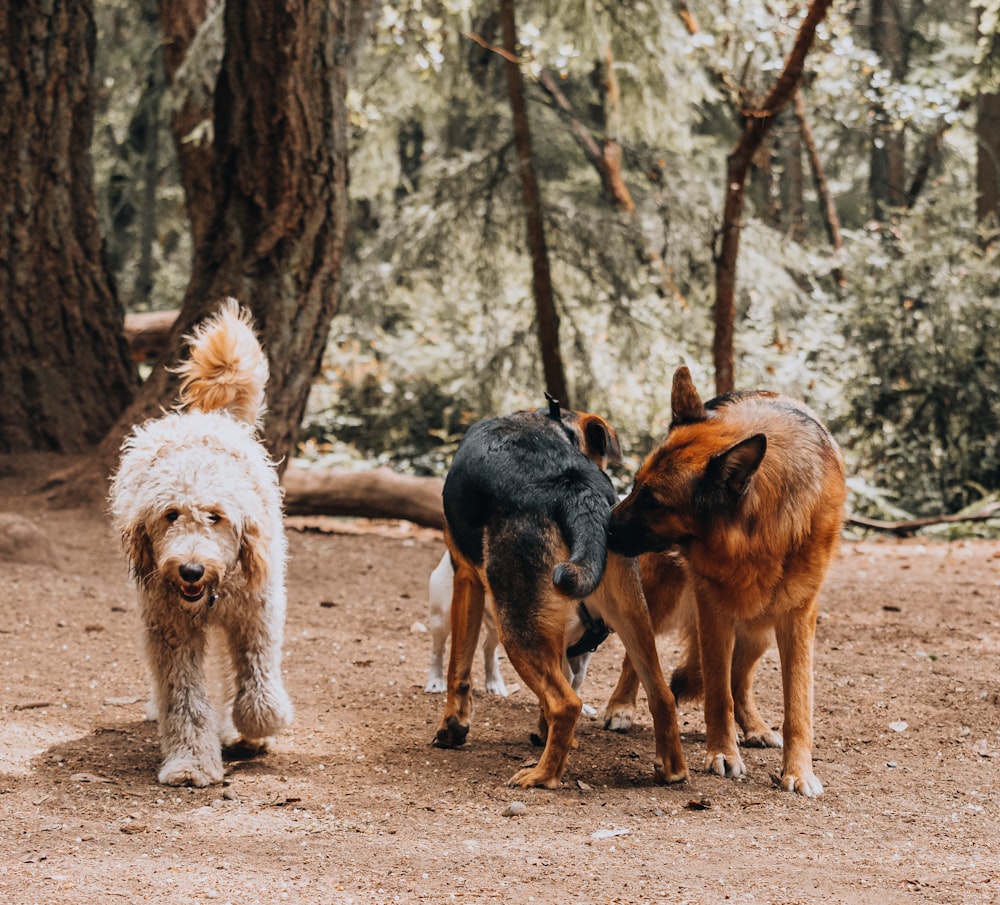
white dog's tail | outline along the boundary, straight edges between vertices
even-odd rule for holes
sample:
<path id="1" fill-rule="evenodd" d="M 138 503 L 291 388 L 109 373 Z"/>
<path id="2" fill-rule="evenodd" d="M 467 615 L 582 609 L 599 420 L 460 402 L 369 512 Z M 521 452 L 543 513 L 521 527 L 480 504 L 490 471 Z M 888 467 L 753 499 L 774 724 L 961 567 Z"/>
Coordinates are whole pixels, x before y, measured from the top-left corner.
<path id="1" fill-rule="evenodd" d="M 186 338 L 190 351 L 190 358 L 177 366 L 175 370 L 181 377 L 180 402 L 182 407 L 206 412 L 224 409 L 238 419 L 257 426 L 265 410 L 264 393 L 269 374 L 268 363 L 253 328 L 252 317 L 235 299 L 228 297 L 217 314 L 199 324 Z"/>

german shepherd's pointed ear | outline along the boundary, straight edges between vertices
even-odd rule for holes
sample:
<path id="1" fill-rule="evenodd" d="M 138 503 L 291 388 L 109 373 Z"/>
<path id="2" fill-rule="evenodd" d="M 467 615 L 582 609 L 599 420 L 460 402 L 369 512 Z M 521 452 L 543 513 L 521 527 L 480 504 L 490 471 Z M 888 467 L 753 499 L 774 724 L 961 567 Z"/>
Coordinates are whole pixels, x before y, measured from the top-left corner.
<path id="1" fill-rule="evenodd" d="M 693 383 L 689 370 L 685 365 L 677 368 L 674 374 L 671 399 L 672 415 L 671 427 L 677 425 L 694 423 L 706 420 L 708 416 L 703 403 Z"/>
<path id="2" fill-rule="evenodd" d="M 745 493 L 752 477 L 757 470 L 764 456 L 767 444 L 766 434 L 755 434 L 717 455 L 712 457 L 706 471 L 706 479 L 716 490 L 721 491 L 729 499 L 737 499 Z"/>
<path id="3" fill-rule="evenodd" d="M 618 465 L 622 463 L 622 453 L 619 439 L 615 430 L 602 417 L 595 415 L 580 415 L 582 437 L 584 447 L 583 452 L 603 469 L 609 464 Z"/>

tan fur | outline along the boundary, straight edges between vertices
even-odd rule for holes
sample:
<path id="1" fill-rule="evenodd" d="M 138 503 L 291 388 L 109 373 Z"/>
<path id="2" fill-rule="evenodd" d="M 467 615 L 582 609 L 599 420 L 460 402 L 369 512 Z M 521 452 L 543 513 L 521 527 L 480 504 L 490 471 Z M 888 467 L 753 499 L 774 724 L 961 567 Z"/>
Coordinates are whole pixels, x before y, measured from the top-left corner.
<path id="1" fill-rule="evenodd" d="M 647 553 L 642 567 L 654 624 L 664 625 L 687 598 L 695 600 L 684 618 L 686 663 L 675 672 L 671 686 L 680 698 L 704 694 L 707 738 L 706 768 L 721 775 L 744 776 L 746 769 L 738 751 L 737 722 L 743 731 L 743 744 L 784 746 L 782 787 L 809 796 L 822 793 L 822 785 L 812 770 L 813 650 L 819 590 L 840 537 L 846 493 L 843 460 L 836 443 L 812 412 L 800 403 L 769 393 L 741 394 L 706 411 L 685 368 L 676 373 L 672 398 L 674 422 L 666 440 L 642 465 L 630 495 L 616 507 L 612 517 L 612 536 L 641 538 L 631 552 L 659 549 L 676 542 L 682 557 L 668 565 L 664 553 Z M 770 729 L 758 712 L 753 693 L 754 671 L 772 637 L 776 638 L 781 660 L 785 718 L 781 737 Z M 610 728 L 626 728 L 634 702 L 634 682 L 625 670 L 605 714 Z"/>
<path id="2" fill-rule="evenodd" d="M 184 376 L 183 408 L 137 427 L 123 444 L 120 463 L 111 485 L 111 512 L 138 587 L 146 653 L 153 679 L 152 699 L 164 760 L 158 780 L 166 784 L 203 786 L 223 781 L 221 744 L 240 740 L 257 748 L 291 720 L 291 705 L 281 682 L 280 663 L 285 610 L 285 542 L 278 475 L 255 430 L 263 405 L 262 373 L 266 378 L 266 363 L 247 316 L 233 300 L 192 334 L 192 358 L 178 369 Z M 212 705 L 206 668 L 210 635 L 223 637 L 231 690 L 219 714 Z"/>

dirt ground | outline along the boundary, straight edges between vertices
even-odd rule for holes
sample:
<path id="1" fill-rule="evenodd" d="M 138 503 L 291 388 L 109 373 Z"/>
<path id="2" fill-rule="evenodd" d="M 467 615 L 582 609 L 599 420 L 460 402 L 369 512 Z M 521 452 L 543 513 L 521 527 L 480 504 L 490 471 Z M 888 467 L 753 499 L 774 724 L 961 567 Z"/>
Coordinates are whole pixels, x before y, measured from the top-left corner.
<path id="1" fill-rule="evenodd" d="M 651 722 L 643 704 L 630 734 L 607 733 L 596 718 L 583 718 L 562 789 L 523 791 L 506 787 L 510 774 L 537 754 L 527 739 L 536 724 L 536 702 L 523 687 L 504 700 L 479 694 L 469 742 L 463 750 L 437 750 L 429 744 L 445 701 L 423 692 L 429 656 L 426 580 L 444 548 L 438 534 L 403 524 L 354 522 L 290 523 L 289 607 L 284 658 L 286 683 L 297 710 L 294 725 L 263 758 L 230 763 L 226 785 L 202 790 L 158 786 L 155 726 L 143 719 L 147 679 L 138 653 L 137 610 L 117 544 L 99 507 L 51 509 L 38 491 L 39 461 L 0 459 L 0 568 L 6 593 L 0 628 L 0 719 L 0 901 L 7 903 L 304 903 L 773 903 L 1000 903 L 1000 544 L 981 542 L 845 542 L 823 592 L 816 665 L 816 770 L 827 792 L 811 801 L 774 788 L 780 751 L 745 750 L 749 779 L 737 783 L 700 772 L 704 738 L 699 707 L 681 706 L 682 737 L 693 777 L 680 787 L 653 785 Z M 600 710 L 618 675 L 621 645 L 613 636 L 593 659 L 584 698 Z M 771 649 L 757 679 L 762 712 L 781 721 L 777 654 Z M 677 660 L 676 640 L 660 641 L 665 668 Z M 504 660 L 508 686 L 519 680 Z"/>

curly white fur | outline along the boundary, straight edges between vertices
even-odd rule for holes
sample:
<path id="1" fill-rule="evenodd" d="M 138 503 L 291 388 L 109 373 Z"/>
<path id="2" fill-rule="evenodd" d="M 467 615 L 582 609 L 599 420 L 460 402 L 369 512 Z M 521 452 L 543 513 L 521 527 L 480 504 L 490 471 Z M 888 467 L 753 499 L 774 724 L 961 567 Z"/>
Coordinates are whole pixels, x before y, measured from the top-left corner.
<path id="1" fill-rule="evenodd" d="M 163 784 L 204 786 L 223 781 L 222 745 L 240 741 L 257 748 L 291 720 L 292 708 L 282 683 L 280 665 L 286 604 L 285 591 L 286 540 L 283 526 L 281 490 L 273 462 L 256 435 L 269 370 L 248 316 L 232 298 L 187 338 L 192 356 L 176 369 L 183 379 L 179 409 L 136 428 L 123 444 L 119 467 L 111 482 L 111 512 L 138 586 L 146 652 L 154 682 L 151 708 L 155 711 L 164 761 L 158 777 Z M 210 633 L 222 635 L 231 665 L 229 689 L 217 715 L 210 698 L 205 665 Z"/>

